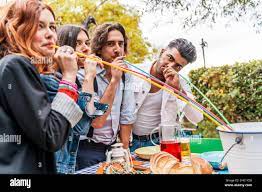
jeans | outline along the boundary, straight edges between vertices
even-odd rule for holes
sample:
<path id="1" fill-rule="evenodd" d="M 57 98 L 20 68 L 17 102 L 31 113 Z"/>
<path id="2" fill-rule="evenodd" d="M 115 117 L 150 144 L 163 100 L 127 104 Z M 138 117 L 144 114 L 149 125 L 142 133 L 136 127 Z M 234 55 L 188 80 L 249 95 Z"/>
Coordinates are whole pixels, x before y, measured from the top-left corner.
<path id="1" fill-rule="evenodd" d="M 93 141 L 85 140 L 81 140 L 79 146 L 76 162 L 76 170 L 79 170 L 96 164 L 102 162 L 106 161 L 106 154 L 107 150 L 110 150 L 110 145 L 105 145 L 101 143 L 94 143 Z"/>
<path id="2" fill-rule="evenodd" d="M 146 140 L 137 139 L 133 138 L 132 143 L 130 147 L 130 152 L 134 152 L 137 148 L 150 146 L 154 146 L 154 145 L 149 138 L 149 140 L 144 139 Z M 153 136 L 152 139 L 154 143 L 159 144 L 159 137 Z"/>

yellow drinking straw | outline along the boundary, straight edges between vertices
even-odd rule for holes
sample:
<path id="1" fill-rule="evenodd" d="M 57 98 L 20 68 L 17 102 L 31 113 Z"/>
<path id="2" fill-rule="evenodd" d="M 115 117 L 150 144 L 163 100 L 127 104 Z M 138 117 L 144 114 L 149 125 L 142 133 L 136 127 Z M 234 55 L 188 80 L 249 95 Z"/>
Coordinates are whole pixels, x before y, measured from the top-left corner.
<path id="1" fill-rule="evenodd" d="M 196 106 L 189 102 L 185 99 L 179 95 L 175 93 L 171 90 L 154 82 L 147 78 L 132 71 L 130 71 L 127 69 L 117 66 L 105 61 L 98 59 L 94 57 L 91 57 L 82 53 L 78 52 L 74 52 L 79 56 L 85 57 L 88 59 L 93 61 L 100 62 L 101 63 L 117 69 L 133 75 L 140 78 L 157 87 L 166 91 L 172 95 L 180 99 L 191 106 L 195 109 L 197 110 L 204 115 L 210 120 L 216 124 L 217 126 L 221 126 L 224 130 L 228 130 L 232 131 L 230 129 L 219 122 L 210 116 L 210 115 L 203 111 L 197 108 Z M 59 48 L 59 46 L 55 45 L 54 44 L 54 48 Z"/>

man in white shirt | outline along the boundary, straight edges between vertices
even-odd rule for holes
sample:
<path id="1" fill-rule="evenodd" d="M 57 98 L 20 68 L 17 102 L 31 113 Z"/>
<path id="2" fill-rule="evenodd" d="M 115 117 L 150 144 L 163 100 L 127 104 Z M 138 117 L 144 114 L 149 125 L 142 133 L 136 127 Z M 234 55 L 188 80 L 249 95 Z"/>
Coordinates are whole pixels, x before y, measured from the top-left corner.
<path id="1" fill-rule="evenodd" d="M 133 138 L 130 150 L 133 151 L 137 148 L 147 146 L 153 145 L 150 139 L 150 134 L 154 129 L 160 125 L 178 125 L 178 114 L 183 112 L 188 120 L 195 124 L 199 122 L 203 119 L 203 115 L 191 106 L 183 102 L 172 95 L 145 81 L 138 78 L 134 78 L 134 88 L 136 103 L 135 115 L 136 119 L 135 123 L 133 125 L 132 134 Z M 195 61 L 197 56 L 195 47 L 192 43 L 185 39 L 180 38 L 172 41 L 168 44 L 167 48 L 162 50 L 158 60 L 153 63 L 148 71 L 148 73 L 176 89 L 181 91 L 189 97 L 193 99 L 193 96 L 189 85 L 176 74 L 186 65 Z M 153 142 L 159 141 L 158 133 L 152 134 Z"/>

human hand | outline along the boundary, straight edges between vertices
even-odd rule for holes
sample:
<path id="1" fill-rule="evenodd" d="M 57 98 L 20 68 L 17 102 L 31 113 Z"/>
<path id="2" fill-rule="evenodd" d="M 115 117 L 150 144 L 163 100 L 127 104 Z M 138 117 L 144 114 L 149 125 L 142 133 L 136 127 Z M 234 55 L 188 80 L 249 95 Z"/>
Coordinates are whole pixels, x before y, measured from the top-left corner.
<path id="1" fill-rule="evenodd" d="M 65 79 L 72 82 L 75 82 L 76 76 L 78 70 L 77 61 L 77 56 L 72 47 L 68 46 L 61 46 L 63 47 L 59 47 L 54 56 L 54 60 L 58 65 L 61 70 L 63 77 L 63 79 Z"/>
<path id="2" fill-rule="evenodd" d="M 176 71 L 171 67 L 166 67 L 163 72 L 164 77 L 165 79 L 165 83 L 169 85 L 178 90 L 180 89 L 180 86 L 179 77 Z"/>
<path id="3" fill-rule="evenodd" d="M 123 72 L 120 70 L 113 67 L 111 67 L 111 71 L 112 79 L 113 80 L 119 81 L 121 79 Z M 111 64 L 113 64 L 113 65 L 121 67 L 126 68 L 127 66 L 124 62 L 123 60 L 125 56 L 120 56 L 116 58 L 115 59 Z"/>

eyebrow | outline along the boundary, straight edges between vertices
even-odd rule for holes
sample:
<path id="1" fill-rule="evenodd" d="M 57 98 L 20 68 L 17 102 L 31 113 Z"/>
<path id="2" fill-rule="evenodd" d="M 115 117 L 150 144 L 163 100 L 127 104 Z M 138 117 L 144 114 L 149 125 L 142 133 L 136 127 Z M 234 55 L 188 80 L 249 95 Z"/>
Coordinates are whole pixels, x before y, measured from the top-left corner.
<path id="1" fill-rule="evenodd" d="M 51 25 L 55 25 L 57 23 L 53 22 L 50 22 Z M 38 21 L 40 22 L 39 23 L 44 24 L 46 23 L 42 21 Z"/>
<path id="2" fill-rule="evenodd" d="M 167 53 L 168 57 L 169 55 L 174 61 L 175 59 L 175 58 L 171 53 Z"/>
<path id="3" fill-rule="evenodd" d="M 186 66 L 180 63 L 177 63 L 176 59 L 175 58 L 171 53 L 167 53 L 168 56 L 172 57 L 172 58 L 175 62 L 177 64 L 181 65 L 182 67 Z"/>
<path id="4" fill-rule="evenodd" d="M 121 40 L 119 41 L 109 40 L 106 42 L 125 42 Z"/>
<path id="5" fill-rule="evenodd" d="M 80 39 L 75 40 L 78 42 L 90 42 L 90 39 L 84 40 L 84 41 Z"/>

